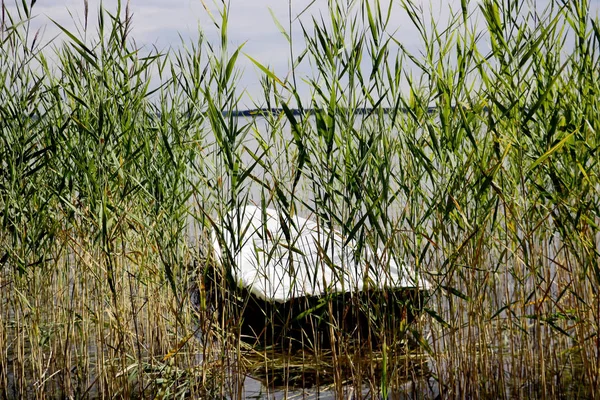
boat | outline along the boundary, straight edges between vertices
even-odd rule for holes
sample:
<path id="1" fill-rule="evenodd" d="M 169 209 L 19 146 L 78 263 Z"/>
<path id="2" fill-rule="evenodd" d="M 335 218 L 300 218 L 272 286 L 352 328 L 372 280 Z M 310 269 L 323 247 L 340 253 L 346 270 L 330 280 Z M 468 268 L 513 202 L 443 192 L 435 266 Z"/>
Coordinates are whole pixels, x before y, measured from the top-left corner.
<path id="1" fill-rule="evenodd" d="M 230 309 L 239 313 L 239 327 L 241 339 L 254 345 L 294 347 L 316 346 L 327 347 L 340 338 L 349 338 L 355 341 L 377 343 L 380 335 L 375 327 L 411 322 L 420 311 L 425 297 L 432 286 L 421 274 L 396 260 L 390 252 L 382 249 L 359 248 L 354 240 L 345 238 L 339 231 L 329 229 L 316 221 L 298 216 L 289 217 L 272 209 L 247 205 L 227 213 L 213 231 L 211 237 L 213 254 L 220 273 L 210 280 L 215 288 L 225 282 L 230 291 L 227 301 Z"/>

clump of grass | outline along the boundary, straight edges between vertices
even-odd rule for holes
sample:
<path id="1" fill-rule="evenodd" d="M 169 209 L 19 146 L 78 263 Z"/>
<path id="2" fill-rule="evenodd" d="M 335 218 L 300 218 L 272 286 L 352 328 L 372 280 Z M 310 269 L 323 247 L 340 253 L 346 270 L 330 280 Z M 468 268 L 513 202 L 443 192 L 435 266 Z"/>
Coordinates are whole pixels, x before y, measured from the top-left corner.
<path id="1" fill-rule="evenodd" d="M 23 4 L 15 17 L 3 6 L 1 114 L 1 199 L 2 319 L 4 352 L 0 361 L 6 396 L 26 397 L 35 395 L 94 396 L 107 393 L 146 396 L 156 390 L 153 381 L 128 379 L 132 365 L 154 365 L 194 329 L 189 315 L 181 312 L 185 304 L 184 291 L 176 286 L 186 273 L 190 250 L 184 236 L 190 192 L 186 157 L 195 155 L 182 143 L 197 143 L 201 122 L 198 112 L 189 112 L 171 90 L 176 81 L 178 68 L 174 66 L 165 76 L 166 56 L 133 47 L 128 37 L 131 21 L 129 10 L 118 8 L 114 14 L 101 9 L 95 38 L 87 40 L 61 27 L 67 40 L 43 51 L 29 32 L 31 10 Z M 156 69 L 164 84 L 151 90 L 150 70 Z M 158 96 L 159 102 L 149 101 L 152 96 Z M 175 106 L 169 113 L 167 102 Z"/>
<path id="2" fill-rule="evenodd" d="M 203 37 L 164 54 L 135 46 L 130 34 L 131 14 L 127 7 L 100 11 L 95 36 L 88 32 L 87 15 L 80 35 L 60 26 L 65 41 L 47 45 L 29 28 L 33 9 L 23 2 L 11 13 L 3 2 L 0 41 L 0 267 L 0 397 L 172 396 L 243 397 L 246 372 L 265 377 L 267 391 L 317 385 L 342 397 L 351 387 L 357 396 L 394 395 L 413 383 L 414 393 L 422 395 L 433 381 L 441 397 L 598 397 L 600 216 L 598 171 L 599 28 L 588 1 L 553 2 L 539 10 L 534 3 L 487 0 L 474 5 L 466 1 L 443 24 L 410 0 L 398 3 L 330 1 L 324 18 L 299 23 L 291 14 L 286 37 L 290 42 L 290 76 L 281 78 L 255 58 L 249 59 L 259 69 L 265 97 L 256 106 L 270 110 L 244 118 L 236 117 L 240 101 L 238 65 L 243 48 L 228 48 L 228 6 L 214 20 L 220 31 L 220 43 L 206 43 Z M 356 243 L 358 257 L 380 247 L 398 262 L 407 262 L 434 284 L 422 318 L 409 325 L 399 314 L 385 314 L 385 292 L 362 299 L 354 292 L 348 302 L 371 313 L 367 331 L 382 344 L 378 347 L 346 337 L 327 295 L 321 318 L 328 330 L 329 348 L 303 346 L 300 351 L 276 351 L 274 342 L 254 348 L 240 339 L 245 312 L 252 300 L 231 281 L 232 262 L 214 260 L 208 231 L 240 236 L 227 221 L 228 213 L 249 203 L 275 209 L 284 220 L 296 215 L 311 217 L 326 230 Z M 411 54 L 391 21 L 392 7 L 399 7 L 422 38 L 423 53 Z M 304 43 L 292 42 L 294 28 L 303 30 Z M 303 62 L 311 65 L 311 76 L 298 76 Z M 300 97 L 303 83 L 312 89 L 309 101 Z M 276 314 L 263 315 L 266 330 Z"/>

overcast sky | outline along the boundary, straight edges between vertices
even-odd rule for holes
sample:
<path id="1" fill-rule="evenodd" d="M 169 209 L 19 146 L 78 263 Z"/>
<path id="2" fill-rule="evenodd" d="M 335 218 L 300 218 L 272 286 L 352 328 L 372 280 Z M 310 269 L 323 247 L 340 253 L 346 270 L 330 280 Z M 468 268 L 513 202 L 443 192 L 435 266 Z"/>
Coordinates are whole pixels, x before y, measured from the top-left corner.
<path id="1" fill-rule="evenodd" d="M 149 48 L 154 46 L 163 51 L 181 44 L 180 35 L 186 40 L 197 38 L 199 29 L 203 31 L 208 41 L 219 44 L 219 34 L 201 0 L 130 0 L 129 8 L 133 16 L 132 36 L 138 46 Z M 230 0 L 229 38 L 231 49 L 244 43 L 244 52 L 273 69 L 278 76 L 285 77 L 289 69 L 289 52 L 288 43 L 279 31 L 270 12 L 287 28 L 289 2 L 286 0 Z M 58 29 L 50 20 L 51 18 L 72 31 L 84 21 L 84 0 L 37 0 L 32 11 L 34 28 L 45 27 L 44 38 L 48 40 L 58 34 Z M 417 33 L 409 19 L 396 0 L 389 25 L 397 38 L 411 51 L 418 53 L 422 47 Z M 460 11 L 460 0 L 413 0 L 413 3 L 423 6 L 426 13 L 431 13 L 442 26 L 448 20 L 450 10 Z M 251 97 L 257 97 L 261 92 L 259 81 L 260 72 L 243 56 L 238 64 L 244 73 L 239 86 L 247 90 Z M 306 22 L 320 13 L 326 14 L 327 0 L 316 0 L 301 19 Z M 92 33 L 96 31 L 97 11 L 101 2 L 97 0 L 89 0 L 89 28 Z M 292 17 L 294 18 L 310 4 L 311 0 L 292 0 Z M 103 6 L 110 11 L 116 10 L 117 0 L 103 0 Z M 213 0 L 203 0 L 213 14 L 218 17 L 218 9 Z M 477 25 L 482 18 L 476 11 L 472 15 L 472 25 Z M 301 37 L 300 25 L 295 22 L 294 29 L 296 39 Z M 590 0 L 595 14 L 599 8 L 600 0 Z M 538 6 L 541 10 L 549 0 L 538 0 Z M 471 0 L 470 5 L 471 10 L 477 10 L 477 1 Z M 15 9 L 10 0 L 6 0 L 7 7 Z M 124 0 L 123 6 L 128 3 Z"/>

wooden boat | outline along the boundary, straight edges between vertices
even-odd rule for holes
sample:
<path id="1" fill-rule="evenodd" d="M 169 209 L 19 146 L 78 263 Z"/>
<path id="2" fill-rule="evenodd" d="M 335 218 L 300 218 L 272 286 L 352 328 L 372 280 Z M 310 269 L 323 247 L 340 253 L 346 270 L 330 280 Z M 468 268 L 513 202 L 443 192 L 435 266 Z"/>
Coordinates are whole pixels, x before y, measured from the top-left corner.
<path id="1" fill-rule="evenodd" d="M 348 339 L 374 343 L 378 342 L 380 328 L 392 329 L 399 323 L 412 321 L 420 310 L 427 291 L 431 286 L 419 273 L 398 262 L 387 251 L 364 249 L 358 254 L 357 243 L 352 240 L 345 240 L 338 231 L 330 231 L 314 221 L 296 216 L 286 220 L 273 209 L 262 209 L 250 205 L 227 214 L 220 225 L 212 232 L 212 244 L 216 260 L 221 272 L 209 280 L 215 288 L 225 282 L 230 291 L 222 306 L 239 313 L 239 328 L 242 339 L 256 345 L 329 347 L 333 341 Z"/>

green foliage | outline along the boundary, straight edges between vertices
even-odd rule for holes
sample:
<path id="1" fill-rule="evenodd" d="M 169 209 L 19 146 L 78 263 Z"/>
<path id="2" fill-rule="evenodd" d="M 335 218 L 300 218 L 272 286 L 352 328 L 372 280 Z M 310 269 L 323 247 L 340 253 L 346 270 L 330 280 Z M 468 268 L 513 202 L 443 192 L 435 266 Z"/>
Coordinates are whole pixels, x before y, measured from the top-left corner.
<path id="1" fill-rule="evenodd" d="M 185 289 L 198 242 L 207 260 L 192 273 L 211 271 L 208 229 L 220 240 L 227 231 L 240 246 L 244 235 L 225 220 L 226 213 L 250 203 L 277 209 L 283 221 L 302 213 L 357 245 L 357 255 L 374 247 L 409 265 L 434 284 L 424 320 L 413 326 L 387 318 L 381 300 L 371 298 L 371 334 L 383 340 L 383 353 L 370 349 L 369 368 L 352 360 L 340 334 L 330 354 L 336 391 L 351 377 L 358 387 L 365 378 L 378 393 L 392 393 L 402 387 L 401 364 L 411 363 L 394 353 L 407 336 L 429 355 L 443 397 L 483 397 L 596 396 L 599 391 L 600 188 L 599 175 L 600 30 L 587 1 L 551 1 L 542 11 L 533 2 L 465 1 L 443 22 L 428 14 L 420 2 L 329 1 L 327 13 L 303 22 L 290 18 L 289 29 L 274 21 L 290 46 L 290 74 L 283 78 L 241 47 L 228 49 L 229 5 L 213 21 L 220 32 L 219 43 L 207 43 L 203 37 L 163 54 L 134 45 L 128 7 L 100 11 L 95 32 L 74 32 L 57 24 L 65 41 L 46 46 L 29 25 L 34 6 L 22 1 L 12 15 L 3 3 L 0 44 L 0 349 L 0 388 L 10 380 L 22 396 L 55 391 L 82 398 L 91 391 L 124 395 L 239 395 L 223 371 L 247 361 L 235 331 L 249 299 L 228 297 L 225 286 L 234 284 L 226 271 L 218 297 L 232 307 L 195 325 Z M 245 56 L 258 69 L 265 95 L 256 106 L 277 109 L 241 119 L 234 114 L 241 101 L 239 63 Z M 422 53 L 413 53 L 391 21 L 398 7 L 420 37 Z M 192 339 L 197 327 L 205 337 L 217 337 L 216 353 Z M 201 351 L 210 370 L 197 374 L 194 351 Z M 294 43 L 292 29 L 301 29 L 305 43 Z M 311 66 L 310 76 L 297 76 L 304 63 Z M 303 100 L 300 85 L 309 85 L 311 97 Z M 236 248 L 226 250 L 231 269 Z M 335 319 L 323 321 L 335 333 Z M 313 365 L 325 364 L 318 353 Z M 318 308 L 331 306 L 326 297 Z M 202 298 L 205 312 L 211 299 Z"/>

